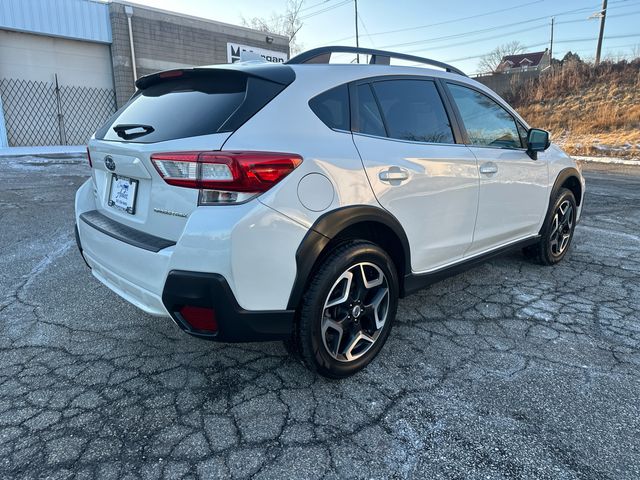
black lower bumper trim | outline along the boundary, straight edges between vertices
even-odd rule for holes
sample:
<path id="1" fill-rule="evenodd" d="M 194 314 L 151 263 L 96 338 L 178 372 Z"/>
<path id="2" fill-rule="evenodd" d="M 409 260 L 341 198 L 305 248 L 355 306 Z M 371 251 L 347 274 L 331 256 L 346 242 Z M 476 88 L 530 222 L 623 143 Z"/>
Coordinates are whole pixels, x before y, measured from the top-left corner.
<path id="1" fill-rule="evenodd" d="M 154 236 L 127 226 L 115 221 L 96 210 L 84 212 L 80 215 L 80 219 L 86 224 L 99 231 L 116 239 L 136 247 L 144 249 L 153 252 L 158 252 L 167 247 L 175 245 L 174 241 Z"/>
<path id="2" fill-rule="evenodd" d="M 211 340 L 225 342 L 245 342 L 281 340 L 289 337 L 292 332 L 294 317 L 294 310 L 270 311 L 248 311 L 239 306 L 235 297 L 225 278 L 218 274 L 181 271 L 171 271 L 168 275 L 162 297 L 163 303 L 174 320 L 185 332 L 198 337 Z M 195 306 L 214 309 L 219 331 L 215 334 L 192 329 L 179 313 L 180 309 L 186 305 Z"/>

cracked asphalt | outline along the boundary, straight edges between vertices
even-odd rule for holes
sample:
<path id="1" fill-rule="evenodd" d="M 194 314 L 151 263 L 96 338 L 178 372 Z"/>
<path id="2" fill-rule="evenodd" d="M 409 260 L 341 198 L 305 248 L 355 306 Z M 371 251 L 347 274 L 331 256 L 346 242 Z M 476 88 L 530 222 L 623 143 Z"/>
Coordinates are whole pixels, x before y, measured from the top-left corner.
<path id="1" fill-rule="evenodd" d="M 574 244 L 564 263 L 552 268 L 530 264 L 516 252 L 444 281 L 401 302 L 395 326 L 381 355 L 367 370 L 345 381 L 330 381 L 313 376 L 287 354 L 281 343 L 226 345 L 197 340 L 180 332 L 170 321 L 144 315 L 95 281 L 77 253 L 73 237 L 73 196 L 88 170 L 76 160 L 0 159 L 0 478 L 430 478 L 501 478 L 617 479 L 640 478 L 640 173 L 587 173 L 588 194 L 582 223 L 577 227 Z"/>

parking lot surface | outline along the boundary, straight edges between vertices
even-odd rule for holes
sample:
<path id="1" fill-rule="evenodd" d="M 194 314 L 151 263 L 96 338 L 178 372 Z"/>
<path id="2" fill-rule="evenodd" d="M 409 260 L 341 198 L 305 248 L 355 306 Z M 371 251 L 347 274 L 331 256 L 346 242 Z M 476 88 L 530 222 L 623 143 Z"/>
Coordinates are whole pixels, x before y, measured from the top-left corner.
<path id="1" fill-rule="evenodd" d="M 73 236 L 73 196 L 89 171 L 80 160 L 0 159 L 0 468 L 0 478 L 340 478 L 516 478 L 619 479 L 640 477 L 640 175 L 587 173 L 588 191 L 583 221 L 577 228 L 573 247 L 564 262 L 553 268 L 530 264 L 517 252 L 441 282 L 401 302 L 395 326 L 382 353 L 367 370 L 343 382 L 316 378 L 287 354 L 281 343 L 228 345 L 205 342 L 183 334 L 170 320 L 148 317 L 95 281 L 77 253 Z"/>

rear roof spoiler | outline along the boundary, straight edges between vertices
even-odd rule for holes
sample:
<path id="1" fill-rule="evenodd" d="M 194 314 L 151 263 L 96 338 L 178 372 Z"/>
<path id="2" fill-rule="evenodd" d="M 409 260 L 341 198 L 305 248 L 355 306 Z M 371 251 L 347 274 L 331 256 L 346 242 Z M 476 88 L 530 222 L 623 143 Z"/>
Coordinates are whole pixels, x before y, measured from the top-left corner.
<path id="1" fill-rule="evenodd" d="M 166 79 L 179 78 L 186 78 L 224 72 L 232 74 L 243 75 L 258 78 L 282 85 L 288 85 L 295 80 L 295 74 L 292 68 L 282 64 L 268 63 L 259 63 L 255 62 L 247 63 L 237 62 L 239 63 L 168 70 L 154 73 L 139 78 L 135 83 L 136 87 L 141 90 Z"/>

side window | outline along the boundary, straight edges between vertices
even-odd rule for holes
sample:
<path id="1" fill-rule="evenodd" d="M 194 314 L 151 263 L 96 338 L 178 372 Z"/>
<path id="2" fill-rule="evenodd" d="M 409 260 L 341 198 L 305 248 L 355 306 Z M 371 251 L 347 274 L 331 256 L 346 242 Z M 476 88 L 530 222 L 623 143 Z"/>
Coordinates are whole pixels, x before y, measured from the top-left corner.
<path id="1" fill-rule="evenodd" d="M 349 131 L 350 129 L 349 96 L 347 84 L 333 88 L 313 98 L 309 101 L 309 105 L 313 112 L 330 128 Z"/>
<path id="2" fill-rule="evenodd" d="M 386 136 L 385 128 L 375 99 L 372 92 L 369 84 L 362 84 L 357 87 L 357 106 L 356 117 L 358 122 L 357 131 L 361 133 L 378 136 Z"/>
<path id="3" fill-rule="evenodd" d="M 522 148 L 520 137 L 514 118 L 502 107 L 489 97 L 469 88 L 454 84 L 448 84 L 449 88 L 461 115 L 469 137 L 470 144 L 480 146 L 489 146 L 499 148 Z"/>
<path id="4" fill-rule="evenodd" d="M 373 88 L 379 102 L 389 137 L 398 139 L 434 143 L 455 143 L 450 123 L 439 94 L 434 82 L 427 80 L 386 80 L 374 82 Z"/>

